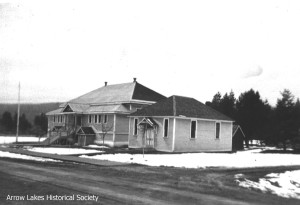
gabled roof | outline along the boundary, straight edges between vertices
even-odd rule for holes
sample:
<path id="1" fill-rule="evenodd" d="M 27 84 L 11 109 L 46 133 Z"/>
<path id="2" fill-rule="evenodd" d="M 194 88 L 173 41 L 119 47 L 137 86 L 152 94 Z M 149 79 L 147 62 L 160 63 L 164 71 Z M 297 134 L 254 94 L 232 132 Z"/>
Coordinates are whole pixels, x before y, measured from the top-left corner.
<path id="1" fill-rule="evenodd" d="M 157 126 L 157 124 L 153 119 L 149 117 L 145 117 L 143 120 L 138 123 L 138 125 L 142 125 L 146 124 L 150 126 L 151 127 Z"/>
<path id="2" fill-rule="evenodd" d="M 244 137 L 245 139 L 245 134 L 244 133 L 239 125 L 233 125 L 232 134 L 234 136 L 238 130 L 239 128 Z"/>
<path id="3" fill-rule="evenodd" d="M 64 108 L 60 108 L 52 111 L 47 112 L 46 115 L 53 115 L 62 113 L 63 109 Z"/>
<path id="4" fill-rule="evenodd" d="M 109 103 L 118 103 L 116 102 L 125 103 L 129 103 L 135 101 L 153 101 L 155 102 L 166 98 L 166 97 L 142 85 L 137 82 L 133 82 L 131 83 L 117 84 L 104 86 L 90 92 L 79 97 L 69 101 L 69 103 L 83 104 L 87 104 L 91 105 L 92 104 L 97 105 Z"/>
<path id="5" fill-rule="evenodd" d="M 90 135 L 95 134 L 95 133 L 92 127 L 80 127 L 80 128 L 77 132 L 77 134 L 83 134 Z"/>
<path id="6" fill-rule="evenodd" d="M 131 114 L 130 116 L 181 116 L 195 118 L 218 120 L 233 121 L 232 119 L 217 111 L 192 98 L 179 96 L 172 96 L 168 98 L 146 107 Z"/>

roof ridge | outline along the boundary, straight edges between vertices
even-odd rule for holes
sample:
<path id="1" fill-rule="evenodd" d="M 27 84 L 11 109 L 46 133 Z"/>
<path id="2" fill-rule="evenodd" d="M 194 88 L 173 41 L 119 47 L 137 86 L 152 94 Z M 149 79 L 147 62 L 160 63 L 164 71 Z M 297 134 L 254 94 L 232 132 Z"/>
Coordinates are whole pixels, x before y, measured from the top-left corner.
<path id="1" fill-rule="evenodd" d="M 134 87 L 131 95 L 131 100 L 133 100 L 134 93 L 136 88 L 137 82 L 135 81 L 136 82 L 132 82 L 134 83 Z"/>

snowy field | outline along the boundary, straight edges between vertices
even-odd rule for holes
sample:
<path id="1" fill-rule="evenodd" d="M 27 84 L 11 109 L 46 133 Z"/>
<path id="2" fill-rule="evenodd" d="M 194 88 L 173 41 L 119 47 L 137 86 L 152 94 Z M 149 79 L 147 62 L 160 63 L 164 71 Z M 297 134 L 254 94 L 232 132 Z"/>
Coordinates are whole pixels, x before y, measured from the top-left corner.
<path id="1" fill-rule="evenodd" d="M 19 154 L 6 152 L 0 151 L 0 157 L 10 158 L 19 159 L 30 160 L 44 162 L 63 162 L 59 160 L 55 160 L 46 158 L 39 157 L 35 157 Z"/>
<path id="2" fill-rule="evenodd" d="M 10 144 L 16 142 L 16 137 L 14 136 L 0 136 L 0 144 Z M 19 136 L 18 138 L 18 142 L 38 142 L 39 140 L 39 138 L 37 137 L 29 137 Z M 41 142 L 47 138 L 40 138 L 40 140 Z"/>
<path id="3" fill-rule="evenodd" d="M 295 198 L 300 199 L 300 170 L 295 170 L 297 171 L 289 171 L 282 173 L 272 173 L 267 175 L 263 178 L 260 178 L 258 182 L 254 182 L 245 178 L 246 177 L 242 174 L 235 175 L 236 181 L 239 185 L 246 188 L 260 190 L 265 193 L 270 193 L 275 194 L 282 197 L 289 198 Z"/>
<path id="4" fill-rule="evenodd" d="M 174 167 L 197 168 L 215 167 L 238 168 L 260 167 L 271 166 L 283 166 L 300 165 L 300 155 L 290 154 L 267 154 L 259 153 L 263 150 L 269 149 L 270 150 L 275 148 L 265 148 L 263 149 L 258 149 L 245 151 L 241 151 L 236 153 L 194 153 L 172 154 L 144 154 L 144 158 L 142 154 L 107 154 L 91 156 L 86 156 L 84 155 L 79 157 L 120 162 L 141 164 L 151 166 L 167 166 Z"/>
<path id="5" fill-rule="evenodd" d="M 60 148 L 44 147 L 46 148 L 40 147 L 32 147 L 27 149 L 28 151 L 37 152 L 52 154 L 62 155 L 66 155 L 83 154 L 102 153 L 102 151 L 90 149 L 74 148 Z"/>

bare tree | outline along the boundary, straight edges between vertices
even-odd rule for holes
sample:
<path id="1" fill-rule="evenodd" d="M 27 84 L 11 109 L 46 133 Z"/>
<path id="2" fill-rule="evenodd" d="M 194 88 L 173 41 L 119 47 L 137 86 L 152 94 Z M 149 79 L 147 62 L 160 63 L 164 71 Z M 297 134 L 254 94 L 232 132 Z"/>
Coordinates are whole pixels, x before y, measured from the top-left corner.
<path id="1" fill-rule="evenodd" d="M 109 132 L 113 129 L 113 123 L 102 123 L 101 125 L 102 131 L 101 135 L 102 137 L 103 143 L 102 143 L 104 147 L 105 136 L 106 137 L 108 133 Z M 102 149 L 104 149 L 103 147 Z"/>

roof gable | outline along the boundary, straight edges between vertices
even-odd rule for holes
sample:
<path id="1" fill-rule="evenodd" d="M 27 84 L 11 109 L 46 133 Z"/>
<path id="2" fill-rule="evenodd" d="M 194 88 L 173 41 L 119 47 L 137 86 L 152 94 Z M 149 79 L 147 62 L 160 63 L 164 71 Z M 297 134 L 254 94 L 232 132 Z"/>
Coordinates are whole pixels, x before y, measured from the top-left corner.
<path id="1" fill-rule="evenodd" d="M 194 118 L 199 118 L 216 120 L 220 120 L 233 121 L 233 120 L 221 113 L 209 107 L 198 101 L 193 98 L 178 96 L 171 96 L 171 97 L 149 106 L 142 109 L 130 115 L 135 116 L 182 116 Z"/>
<path id="2" fill-rule="evenodd" d="M 67 105 L 63 110 L 62 112 L 74 112 L 70 106 L 71 105 Z"/>
<path id="3" fill-rule="evenodd" d="M 244 138 L 245 138 L 245 134 L 244 133 L 239 125 L 233 125 L 232 134 L 234 137 L 235 135 L 239 130 L 241 132 Z"/>

